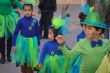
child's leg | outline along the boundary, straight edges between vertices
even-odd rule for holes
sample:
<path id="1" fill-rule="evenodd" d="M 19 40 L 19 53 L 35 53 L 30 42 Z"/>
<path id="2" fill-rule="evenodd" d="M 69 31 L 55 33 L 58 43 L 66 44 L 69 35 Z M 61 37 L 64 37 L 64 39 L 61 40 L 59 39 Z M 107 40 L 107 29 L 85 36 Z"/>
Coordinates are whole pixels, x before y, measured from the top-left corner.
<path id="1" fill-rule="evenodd" d="M 39 30 L 40 32 L 40 37 L 42 37 L 42 33 L 44 29 L 44 27 L 45 21 L 43 12 L 41 13 L 40 24 Z"/>
<path id="2" fill-rule="evenodd" d="M 31 67 L 27 67 L 27 73 L 34 73 L 34 71 Z"/>
<path id="3" fill-rule="evenodd" d="M 5 63 L 5 38 L 0 38 L 0 50 L 1 56 L 0 63 L 3 64 Z"/>
<path id="4" fill-rule="evenodd" d="M 7 40 L 7 61 L 10 62 L 11 62 L 11 56 L 10 55 L 11 51 L 11 47 L 12 37 L 9 37 Z"/>
<path id="5" fill-rule="evenodd" d="M 5 51 L 1 53 L 1 59 L 0 60 L 1 64 L 4 64 L 5 62 Z"/>
<path id="6" fill-rule="evenodd" d="M 21 66 L 21 72 L 24 73 L 28 73 L 26 72 L 27 66 L 26 64 L 25 64 Z"/>

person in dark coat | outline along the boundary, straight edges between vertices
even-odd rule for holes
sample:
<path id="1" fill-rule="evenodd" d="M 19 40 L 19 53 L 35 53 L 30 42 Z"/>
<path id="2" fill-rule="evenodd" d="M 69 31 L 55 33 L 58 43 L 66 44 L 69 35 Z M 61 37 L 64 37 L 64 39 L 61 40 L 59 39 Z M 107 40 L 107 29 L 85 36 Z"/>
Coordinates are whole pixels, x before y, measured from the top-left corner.
<path id="1" fill-rule="evenodd" d="M 40 36 L 44 38 L 47 38 L 48 36 L 48 26 L 49 26 L 53 23 L 51 21 L 53 17 L 54 13 L 55 12 L 57 7 L 56 6 L 56 0 L 39 0 L 39 5 L 38 6 L 41 13 L 40 24 Z M 44 31 L 43 37 L 42 35 L 43 29 Z"/>

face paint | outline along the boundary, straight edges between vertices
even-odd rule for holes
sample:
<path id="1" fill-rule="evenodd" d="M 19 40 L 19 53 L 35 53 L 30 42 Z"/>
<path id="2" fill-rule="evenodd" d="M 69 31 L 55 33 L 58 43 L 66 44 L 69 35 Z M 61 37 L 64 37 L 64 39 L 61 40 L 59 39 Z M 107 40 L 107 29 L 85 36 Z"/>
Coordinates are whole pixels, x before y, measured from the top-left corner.
<path id="1" fill-rule="evenodd" d="M 96 37 L 97 36 L 97 32 L 95 28 L 93 26 L 89 25 L 84 25 L 84 30 L 87 38 L 92 39 Z"/>
<path id="2" fill-rule="evenodd" d="M 96 35 L 96 31 L 94 31 L 93 30 L 92 35 Z"/>

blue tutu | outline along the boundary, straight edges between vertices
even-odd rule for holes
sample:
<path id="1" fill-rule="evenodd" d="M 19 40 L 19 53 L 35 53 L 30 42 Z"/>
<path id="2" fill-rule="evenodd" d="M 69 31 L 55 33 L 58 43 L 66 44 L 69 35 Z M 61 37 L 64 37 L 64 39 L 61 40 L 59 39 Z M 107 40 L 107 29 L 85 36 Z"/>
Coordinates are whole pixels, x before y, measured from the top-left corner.
<path id="1" fill-rule="evenodd" d="M 73 58 L 72 62 L 71 60 L 70 68 L 68 73 L 80 73 L 80 71 L 81 59 L 82 59 L 81 55 L 78 55 L 74 58 Z"/>

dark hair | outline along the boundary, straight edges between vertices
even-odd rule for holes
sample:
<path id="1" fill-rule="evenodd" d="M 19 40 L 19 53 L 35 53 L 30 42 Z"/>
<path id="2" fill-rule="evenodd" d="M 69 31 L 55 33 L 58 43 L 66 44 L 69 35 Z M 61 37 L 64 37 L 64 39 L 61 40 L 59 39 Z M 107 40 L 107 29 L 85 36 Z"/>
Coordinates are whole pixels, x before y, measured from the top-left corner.
<path id="1" fill-rule="evenodd" d="M 17 13 L 20 18 L 20 13 L 17 11 L 14 12 Z"/>
<path id="2" fill-rule="evenodd" d="M 52 30 L 54 35 L 54 41 L 56 36 L 57 37 L 59 33 L 59 30 L 55 29 L 55 27 L 51 26 L 50 27 L 49 25 L 48 30 Z"/>
<path id="3" fill-rule="evenodd" d="M 104 28 L 92 26 L 96 29 L 97 32 L 99 29 L 102 29 L 101 33 L 99 35 L 103 34 L 105 30 Z"/>
<path id="4" fill-rule="evenodd" d="M 79 15 L 80 22 L 83 22 L 85 20 L 86 16 L 84 13 L 85 12 L 80 12 Z M 81 27 L 83 27 L 83 24 L 80 23 Z"/>
<path id="5" fill-rule="evenodd" d="M 25 6 L 30 6 L 33 11 L 33 5 L 30 3 L 24 3 L 23 8 L 23 10 Z"/>
<path id="6" fill-rule="evenodd" d="M 52 30 L 54 34 L 54 36 L 55 38 L 58 34 L 58 30 L 53 27 L 54 26 L 49 26 L 48 30 Z"/>

